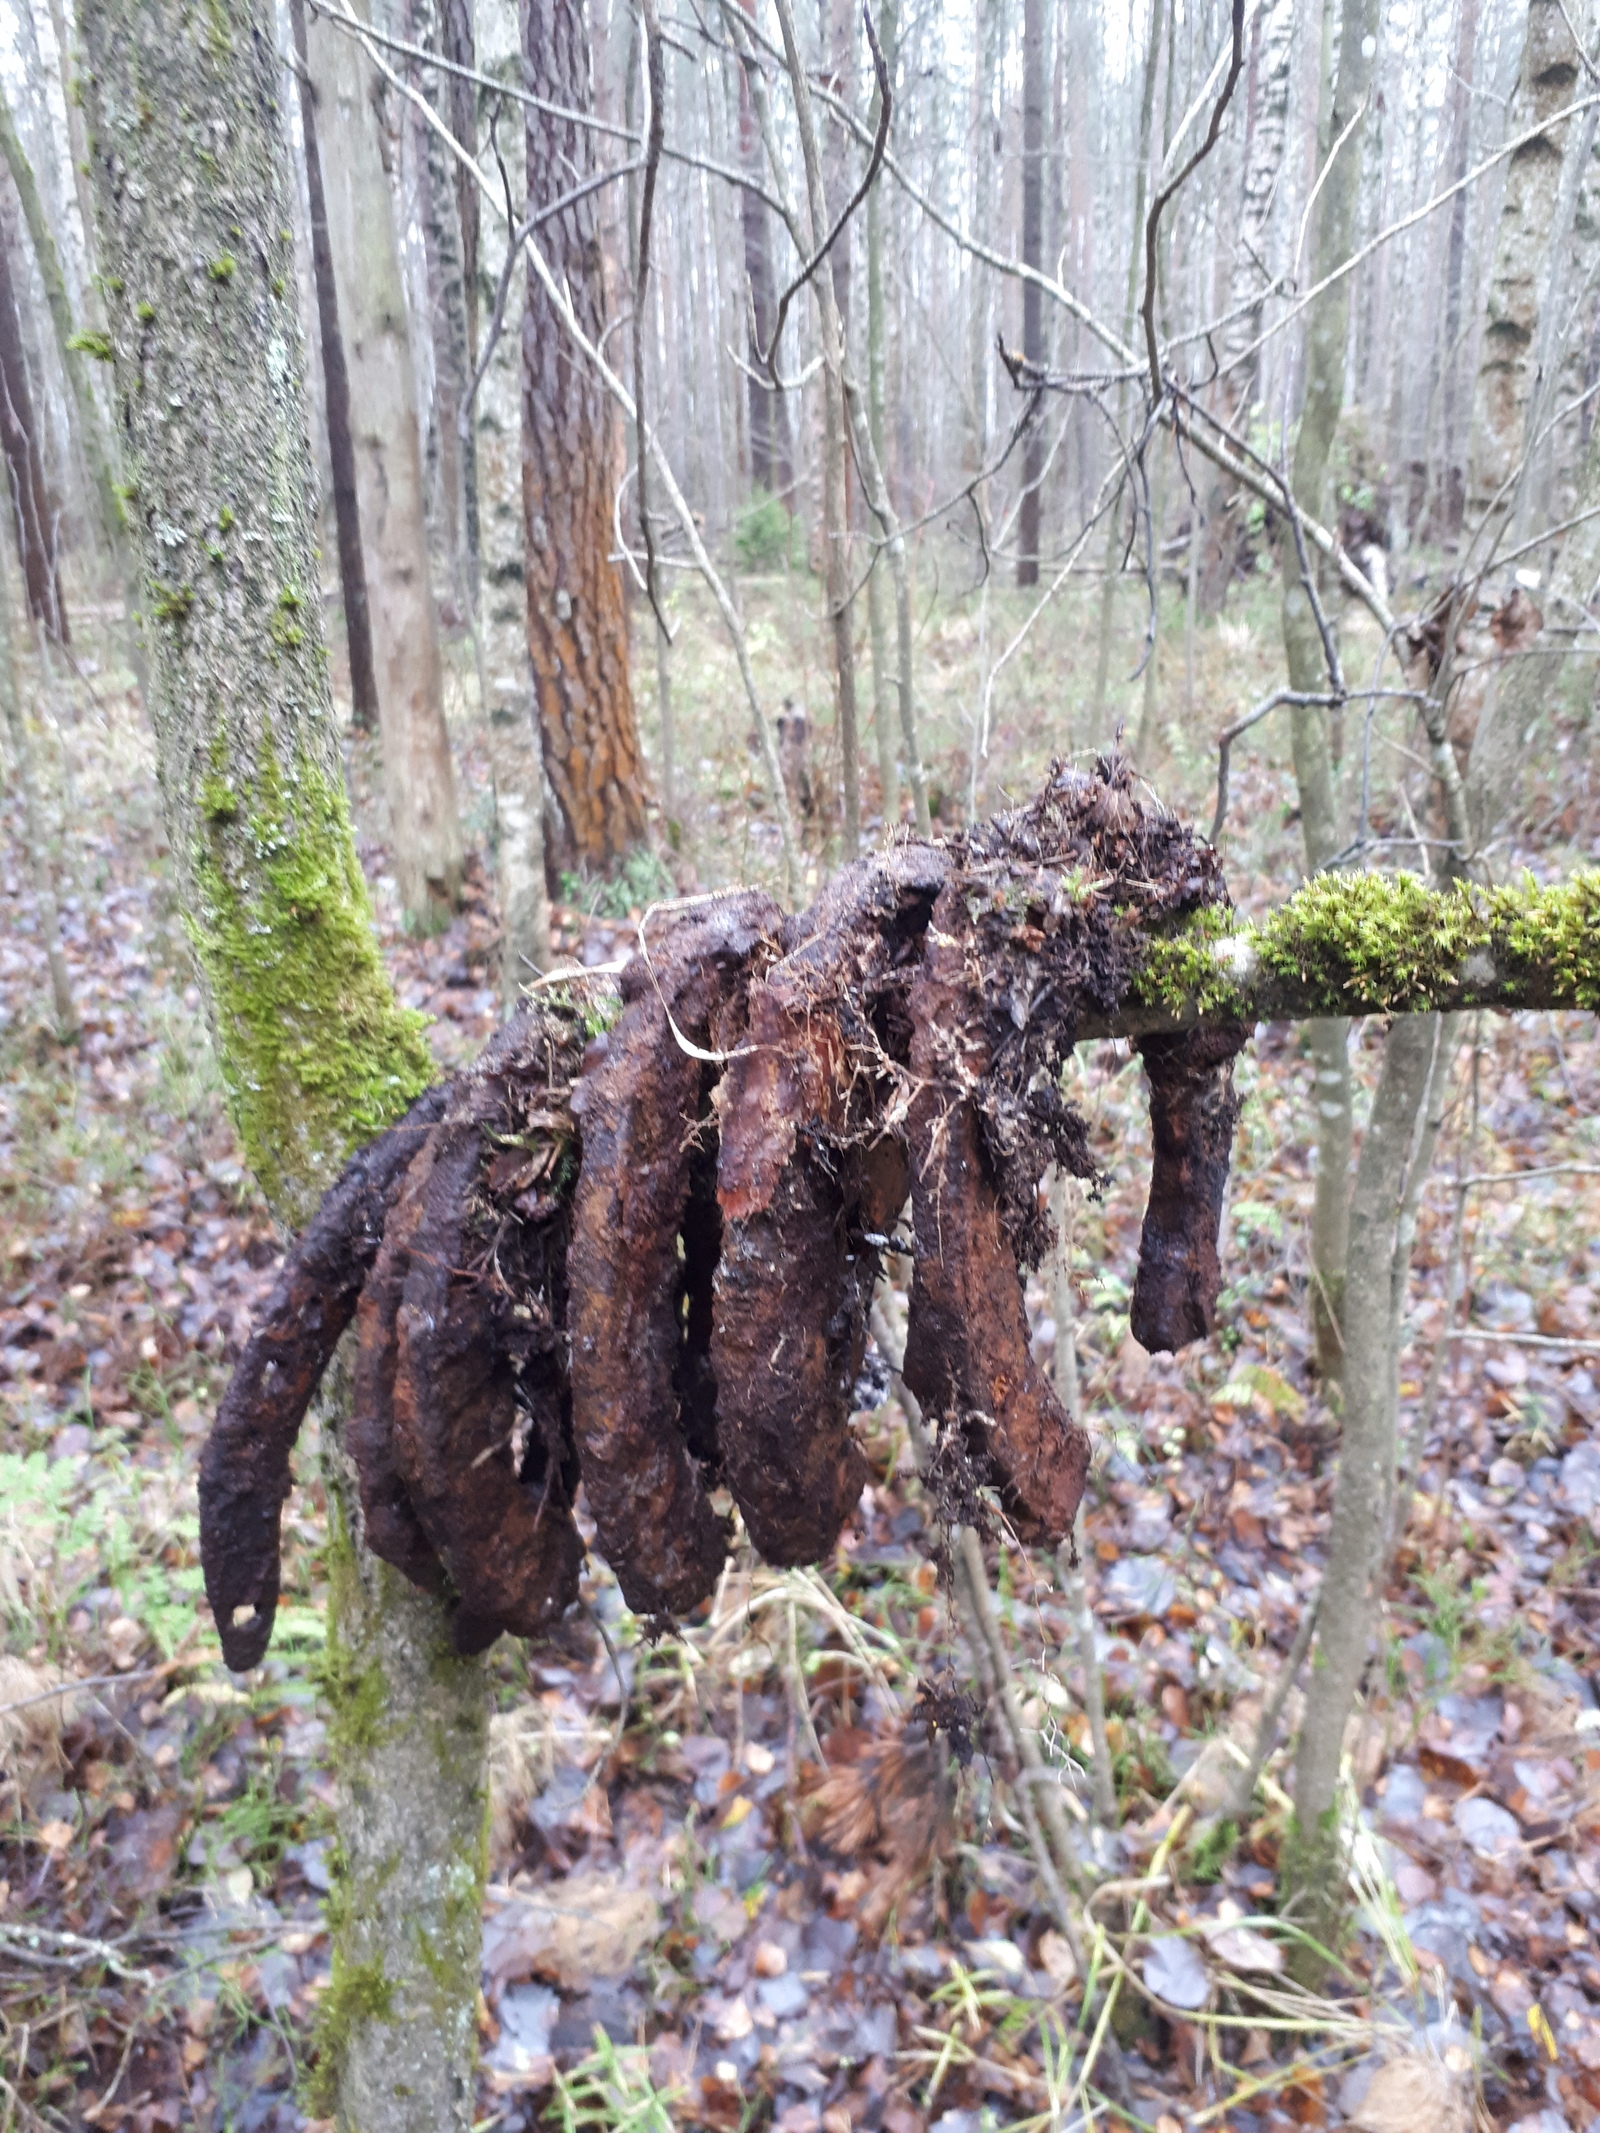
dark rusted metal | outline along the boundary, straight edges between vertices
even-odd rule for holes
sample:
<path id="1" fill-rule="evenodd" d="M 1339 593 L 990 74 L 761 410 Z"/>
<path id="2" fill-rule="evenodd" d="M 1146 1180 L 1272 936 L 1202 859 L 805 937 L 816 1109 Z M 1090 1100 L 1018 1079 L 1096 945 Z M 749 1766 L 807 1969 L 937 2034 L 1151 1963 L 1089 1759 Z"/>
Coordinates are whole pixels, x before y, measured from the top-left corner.
<path id="1" fill-rule="evenodd" d="M 251 1665 L 266 1646 L 276 1598 L 278 1519 L 299 1416 L 361 1296 L 354 1408 L 347 1430 L 369 1546 L 414 1581 L 451 1598 L 458 1649 L 546 1628 L 575 1597 L 582 1550 L 571 1509 L 580 1471 L 600 1543 L 632 1608 L 657 1618 L 686 1612 L 713 1589 L 728 1542 L 708 1492 L 725 1480 L 762 1555 L 786 1565 L 828 1556 L 867 1476 L 848 1423 L 880 1250 L 911 1190 L 915 1254 L 906 1379 L 941 1428 L 939 1515 L 971 1522 L 984 1476 L 1023 1539 L 1057 1542 L 1071 1529 L 1088 1451 L 1032 1355 L 1021 1275 L 1053 1242 L 1038 1183 L 1051 1164 L 1095 1176 L 1085 1123 L 1064 1092 L 1063 1071 L 1080 1026 L 1118 1013 L 1150 932 L 1226 895 L 1215 855 L 1173 818 L 1139 804 L 1123 764 L 1085 776 L 1055 767 L 1040 798 L 942 847 L 909 842 L 843 871 L 810 911 L 788 920 L 759 892 L 739 891 L 661 916 L 622 980 L 623 1014 L 608 1036 L 557 991 L 512 1020 L 477 1061 L 354 1160 L 297 1247 L 224 1401 L 202 1473 L 202 1560 L 230 1664 Z M 1231 1027 L 1144 1040 L 1156 1154 L 1131 1318 L 1147 1347 L 1174 1347 L 1210 1331 L 1218 1286 L 1217 1233 L 1236 1111 L 1229 1064 L 1245 1033 Z"/>
<path id="2" fill-rule="evenodd" d="M 278 1598 L 281 1507 L 290 1487 L 290 1456 L 305 1410 L 352 1315 L 378 1250 L 387 1206 L 424 1136 L 445 1107 L 443 1086 L 426 1091 L 400 1122 L 353 1156 L 286 1260 L 261 1322 L 236 1366 L 202 1456 L 199 1483 L 205 1585 L 228 1665 L 240 1671 L 258 1663 L 270 1638 Z"/>
<path id="3" fill-rule="evenodd" d="M 708 1501 L 702 1469 L 690 1449 L 681 1389 L 682 1371 L 696 1367 L 684 1355 L 685 1266 L 678 1253 L 699 1147 L 709 1133 L 708 1100 L 716 1063 L 696 1054 L 724 1052 L 742 1036 L 744 993 L 753 958 L 777 938 L 782 916 L 768 896 L 744 890 L 683 914 L 623 975 L 624 1012 L 575 1100 L 583 1136 L 583 1161 L 573 1211 L 570 1330 L 575 1432 L 587 1501 L 605 1554 L 632 1609 L 653 1616 L 684 1612 L 710 1594 L 726 1557 L 727 1531 Z M 707 1239 L 703 1191 L 691 1227 L 696 1239 L 694 1278 L 703 1304 Z M 703 1441 L 707 1429 L 702 1381 L 691 1425 Z"/>
<path id="4" fill-rule="evenodd" d="M 1131 1331 L 1152 1352 L 1174 1350 L 1212 1333 L 1221 1278 L 1217 1241 L 1238 1112 L 1231 1063 L 1249 1035 L 1243 1024 L 1224 1024 L 1174 1035 L 1147 1037 L 1139 1046 L 1150 1088 L 1153 1168 L 1130 1311 Z"/>

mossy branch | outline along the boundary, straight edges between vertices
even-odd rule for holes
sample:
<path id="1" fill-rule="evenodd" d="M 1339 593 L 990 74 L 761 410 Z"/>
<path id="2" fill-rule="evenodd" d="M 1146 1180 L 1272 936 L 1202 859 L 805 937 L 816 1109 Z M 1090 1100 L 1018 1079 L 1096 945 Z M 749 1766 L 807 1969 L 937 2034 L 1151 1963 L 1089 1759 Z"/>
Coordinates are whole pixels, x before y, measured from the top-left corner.
<path id="1" fill-rule="evenodd" d="M 1113 1016 L 1079 1024 L 1079 1035 L 1137 1035 L 1223 1017 L 1260 1021 L 1436 1011 L 1600 1008 L 1600 870 L 1589 869 L 1563 884 L 1543 886 L 1528 876 L 1519 884 L 1489 890 L 1461 884 L 1439 893 L 1411 875 L 1318 874 L 1257 925 L 1216 910 L 1203 911 L 1167 937 L 1149 941 L 1128 1002 Z"/>

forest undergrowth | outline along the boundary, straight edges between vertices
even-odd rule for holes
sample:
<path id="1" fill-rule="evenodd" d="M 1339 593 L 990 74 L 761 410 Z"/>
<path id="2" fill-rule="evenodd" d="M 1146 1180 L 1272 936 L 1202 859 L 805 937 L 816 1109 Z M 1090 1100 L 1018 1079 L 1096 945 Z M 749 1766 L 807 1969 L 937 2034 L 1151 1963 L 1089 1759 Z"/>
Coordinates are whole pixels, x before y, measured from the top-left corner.
<path id="1" fill-rule="evenodd" d="M 983 1544 L 1016 1690 L 1095 1891 L 1068 1939 L 1035 1872 L 1010 1737 L 984 1713 L 965 1764 L 927 1741 L 913 1707 L 959 1720 L 974 1675 L 889 1367 L 874 1348 L 857 1395 L 873 1480 L 825 1572 L 732 1566 L 703 1620 L 652 1644 L 594 1563 L 579 1614 L 544 1648 L 496 1647 L 480 2123 L 582 2129 L 907 2133 L 1060 2128 L 1089 2116 L 1149 2128 L 1518 2124 L 1545 2133 L 1600 2115 L 1600 1134 L 1600 1052 L 1592 1019 L 1523 1015 L 1470 1032 L 1422 1213 L 1401 1379 L 1402 1476 L 1382 1647 L 1348 1751 L 1356 1932 L 1321 1994 L 1291 1983 L 1274 1869 L 1288 1814 L 1280 1746 L 1241 1822 L 1220 1811 L 1321 1570 L 1338 1420 L 1307 1362 L 1310 1069 L 1292 1029 L 1267 1029 L 1245 1053 L 1217 1337 L 1172 1359 L 1145 1356 L 1126 1321 L 1149 1153 L 1139 1066 L 1120 1045 L 1083 1049 L 1079 1092 L 1112 1186 L 1073 1217 L 1074 1333 L 1095 1460 L 1081 1542 L 1116 1785 L 1116 1828 L 1096 1830 L 1071 1566 Z M 149 744 L 138 710 L 103 676 L 43 730 L 79 1041 L 55 1044 L 33 891 L 12 791 L 0 829 L 0 2127 L 296 2128 L 326 1979 L 331 1787 L 319 1701 L 325 1541 L 314 1429 L 303 1439 L 285 1525 L 284 1601 L 269 1659 L 249 1678 L 226 1673 L 200 1590 L 194 1468 L 207 1423 L 281 1249 L 231 1137 L 164 868 Z M 367 744 L 355 745 L 351 778 L 388 961 L 404 1002 L 426 1009 L 441 1066 L 470 1057 L 495 1025 L 495 914 L 488 873 L 475 862 L 462 916 L 431 941 L 401 933 Z M 699 795 L 672 866 L 685 883 L 753 875 L 772 862 L 758 773 L 717 661 L 685 640 L 678 712 Z M 1163 684 L 1163 793 L 1208 823 L 1212 736 L 1276 678 L 1273 639 L 1245 615 L 1202 632 L 1196 719 Z M 994 739 L 986 790 L 1022 794 L 1062 733 L 1047 706 L 1081 696 L 1088 596 L 1051 619 Z M 1284 891 L 1296 873 L 1291 780 L 1274 743 L 1237 770 L 1226 859 L 1246 909 Z M 929 757 L 947 823 L 964 805 L 978 624 L 957 602 L 927 625 Z M 560 946 L 592 963 L 626 954 L 641 901 L 673 885 L 664 864 L 557 909 Z M 747 588 L 756 656 L 803 706 L 816 631 L 779 589 Z M 1531 795 L 1541 871 L 1600 838 L 1591 796 L 1553 762 L 1548 791 Z M 487 791 L 481 736 L 459 688 L 454 719 L 465 794 Z M 1039 1351 L 1061 1339 L 1045 1277 L 1029 1293 Z M 1366 1024 L 1355 1051 L 1363 1088 L 1375 1078 L 1382 1032 Z M 829 790 L 826 740 L 812 740 L 811 789 Z"/>

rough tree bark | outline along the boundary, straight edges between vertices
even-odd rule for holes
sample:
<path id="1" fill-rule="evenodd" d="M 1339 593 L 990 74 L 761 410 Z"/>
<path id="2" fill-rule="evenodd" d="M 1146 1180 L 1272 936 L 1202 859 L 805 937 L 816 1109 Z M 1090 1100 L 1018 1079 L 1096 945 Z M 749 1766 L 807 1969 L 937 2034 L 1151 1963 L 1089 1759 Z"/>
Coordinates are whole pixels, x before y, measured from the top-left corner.
<path id="1" fill-rule="evenodd" d="M 496 810 L 495 862 L 502 931 L 501 1002 L 508 1009 L 529 977 L 551 965 L 550 916 L 545 872 L 543 751 L 529 650 L 522 485 L 522 373 L 519 325 L 526 303 L 526 265 L 520 253 L 513 261 L 498 333 L 472 410 L 478 502 L 479 575 L 478 642 Z M 520 35 L 516 0 L 476 0 L 476 45 L 485 72 L 515 80 L 520 74 Z M 491 215 L 476 228 L 475 246 L 489 321 L 506 267 L 509 234 L 501 218 Z M 516 212 L 522 213 L 524 159 L 521 118 L 509 101 L 495 111 L 495 138 L 509 178 Z"/>
<path id="2" fill-rule="evenodd" d="M 361 533 L 355 450 L 352 436 L 349 375 L 339 321 L 336 279 L 328 225 L 316 107 L 307 61 L 305 0 L 289 0 L 290 24 L 297 65 L 311 245 L 345 634 L 355 725 L 364 732 L 378 729 L 379 705 Z"/>
<path id="3" fill-rule="evenodd" d="M 1536 383 L 1534 358 L 1544 267 L 1562 174 L 1564 138 L 1571 125 L 1548 127 L 1546 121 L 1570 101 L 1582 61 L 1563 0 L 1528 0 L 1523 57 L 1509 123 L 1514 134 L 1544 127 L 1515 150 L 1509 161 L 1487 297 L 1487 314 L 1474 397 L 1467 500 L 1470 519 L 1504 522 L 1512 508 L 1511 484 L 1525 447 L 1527 410 Z"/>
<path id="4" fill-rule="evenodd" d="M 443 713 L 443 681 L 427 545 L 414 369 L 374 73 L 354 38 L 319 14 L 308 26 L 307 59 L 318 110 L 327 223 L 351 396 L 359 514 L 375 662 L 386 796 L 392 823 L 395 873 L 408 924 L 425 931 L 447 920 L 460 892 L 463 850 L 449 740 Z"/>
<path id="5" fill-rule="evenodd" d="M 59 644 L 68 641 L 67 617 L 60 584 L 56 508 L 48 492 L 27 370 L 4 221 L 0 218 L 0 447 L 5 457 L 28 614 Z"/>
<path id="6" fill-rule="evenodd" d="M 620 431 L 604 388 L 569 340 L 541 285 L 530 276 L 522 327 L 524 395 L 522 436 L 528 636 L 543 739 L 545 769 L 560 810 L 558 859 L 603 873 L 646 838 L 645 779 L 630 682 L 628 624 L 621 574 L 613 561 L 613 494 L 622 471 Z M 550 104 L 581 113 L 592 109 L 590 50 L 581 0 L 525 0 L 522 28 L 525 84 Z M 598 200 L 591 193 L 542 223 L 539 238 L 554 275 L 565 281 L 580 324 L 593 344 L 606 336 L 606 295 Z M 548 205 L 574 190 L 594 169 L 593 135 L 588 127 L 529 104 L 525 111 L 526 184 L 529 201 Z"/>
<path id="7" fill-rule="evenodd" d="M 310 1214 L 349 1153 L 395 1117 L 433 1074 L 415 1018 L 399 1011 L 379 959 L 347 808 L 321 634 L 278 60 L 270 11 L 243 0 L 224 19 L 182 0 L 85 0 L 82 15 L 95 192 L 108 286 L 115 393 L 154 628 L 152 709 L 170 853 L 225 1084 L 244 1150 L 276 1214 L 292 1225 Z M 339 1786 L 340 1868 L 319 2085 L 342 2125 L 370 2133 L 432 2133 L 469 2127 L 481 1885 L 486 1692 L 480 1666 L 451 1656 L 441 1609 L 361 1549 L 358 1513 L 337 1451 L 328 1470 L 333 1509 L 326 1681 Z"/>
<path id="8" fill-rule="evenodd" d="M 1352 1131 L 1352 1095 L 1347 1024 L 1337 1019 L 1315 1024 L 1306 1032 L 1313 1063 L 1317 1117 L 1316 1179 L 1311 1241 L 1311 1310 L 1318 1362 L 1325 1374 L 1337 1377 L 1342 1362 L 1341 1301 L 1348 1241 L 1348 1200 Z M 1369 97 L 1378 12 L 1375 0 L 1342 0 L 1336 77 L 1324 77 L 1320 137 L 1326 150 L 1343 143 L 1323 179 L 1318 211 L 1315 278 L 1320 281 L 1350 255 L 1358 199 L 1364 126 L 1353 124 Z M 1292 463 L 1292 491 L 1302 510 L 1324 518 L 1327 470 L 1343 406 L 1351 282 L 1345 277 L 1321 295 L 1311 309 L 1307 332 L 1305 395 Z M 1339 845 L 1337 790 L 1327 713 L 1320 706 L 1291 709 L 1291 732 L 1307 868 L 1312 872 L 1326 865 Z M 1289 686 L 1298 692 L 1321 693 L 1330 685 L 1311 590 L 1303 580 L 1297 543 L 1284 539 L 1282 622 Z"/>

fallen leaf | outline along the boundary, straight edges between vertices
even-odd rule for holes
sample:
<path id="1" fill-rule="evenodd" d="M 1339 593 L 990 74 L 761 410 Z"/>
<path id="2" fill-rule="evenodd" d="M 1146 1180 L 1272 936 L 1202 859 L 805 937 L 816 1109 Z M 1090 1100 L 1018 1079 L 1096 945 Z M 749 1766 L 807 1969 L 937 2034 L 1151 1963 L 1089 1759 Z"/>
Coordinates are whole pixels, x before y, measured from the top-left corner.
<path id="1" fill-rule="evenodd" d="M 1179 1935 L 1162 1935 L 1151 1939 L 1142 1967 L 1143 1979 L 1148 1991 L 1170 2006 L 1188 2011 L 1203 2008 L 1210 1996 L 1210 1980 L 1204 1961 L 1191 1940 Z"/>
<path id="2" fill-rule="evenodd" d="M 578 1872 L 533 1894 L 520 1894 L 489 1912 L 484 1925 L 483 1970 L 497 1985 L 537 1976 L 547 1978 L 569 1990 L 586 1989 L 594 1978 L 624 1976 L 659 1928 L 659 1908 L 654 1896 L 633 1877 L 605 1872 Z"/>

